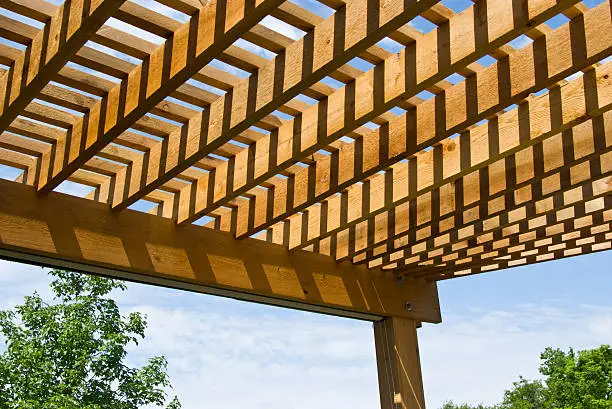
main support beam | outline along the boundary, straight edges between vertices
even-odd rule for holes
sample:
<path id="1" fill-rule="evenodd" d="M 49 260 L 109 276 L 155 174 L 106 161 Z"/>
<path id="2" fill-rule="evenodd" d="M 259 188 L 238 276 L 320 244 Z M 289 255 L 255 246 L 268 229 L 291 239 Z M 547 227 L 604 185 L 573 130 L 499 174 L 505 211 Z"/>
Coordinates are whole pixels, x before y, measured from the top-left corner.
<path id="1" fill-rule="evenodd" d="M 376 320 L 386 316 L 402 317 L 429 322 L 441 322 L 436 284 L 423 281 L 399 283 L 392 274 L 336 262 L 331 258 L 302 251 L 290 253 L 283 247 L 253 239 L 235 240 L 230 234 L 192 225 L 178 227 L 170 220 L 129 210 L 114 214 L 108 205 L 53 192 L 43 197 L 37 195 L 34 187 L 0 180 L 0 257 L 30 263 L 71 269 L 141 282 L 214 294 L 263 303 L 363 319 Z"/>
<path id="2" fill-rule="evenodd" d="M 417 336 L 417 322 L 411 319 L 395 318 L 387 318 L 374 324 L 374 329 L 381 409 L 425 409 L 425 405 Z"/>

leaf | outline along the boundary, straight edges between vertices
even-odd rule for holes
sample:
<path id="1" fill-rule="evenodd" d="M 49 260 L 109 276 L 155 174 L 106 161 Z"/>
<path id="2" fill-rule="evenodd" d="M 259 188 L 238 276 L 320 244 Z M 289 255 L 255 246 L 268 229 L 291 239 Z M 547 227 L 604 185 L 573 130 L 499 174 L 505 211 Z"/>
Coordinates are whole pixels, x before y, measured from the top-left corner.
<path id="1" fill-rule="evenodd" d="M 167 399 L 165 390 L 171 387 L 167 371 L 167 360 L 163 357 L 152 357 L 143 368 L 133 368 L 126 365 L 127 348 L 145 337 L 146 319 L 141 313 L 134 313 L 123 316 L 114 300 L 110 296 L 113 291 L 126 291 L 126 285 L 119 281 L 60 270 L 54 270 L 49 273 L 55 278 L 50 286 L 54 296 L 53 301 L 45 301 L 36 293 L 24 298 L 24 303 L 8 311 L 0 311 L 0 331 L 8 347 L 0 356 L 0 409 L 134 409 L 146 405 L 165 406 Z M 175 396 L 166 406 L 170 409 L 181 408 L 178 400 Z"/>

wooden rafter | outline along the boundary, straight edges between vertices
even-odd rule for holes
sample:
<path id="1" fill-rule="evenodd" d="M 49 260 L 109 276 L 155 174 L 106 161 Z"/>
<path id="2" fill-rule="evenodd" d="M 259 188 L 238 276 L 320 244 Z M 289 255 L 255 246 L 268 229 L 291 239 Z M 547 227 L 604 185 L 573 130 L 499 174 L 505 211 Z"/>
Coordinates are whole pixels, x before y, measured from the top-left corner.
<path id="1" fill-rule="evenodd" d="M 423 0 L 409 5 L 402 3 L 379 9 L 370 9 L 366 0 L 356 0 L 348 3 L 337 13 L 313 27 L 307 35 L 286 47 L 280 54 L 268 61 L 246 80 L 241 81 L 229 93 L 213 102 L 208 110 L 194 117 L 181 129 L 169 136 L 169 145 L 163 160 L 166 164 L 165 170 L 156 169 L 161 175 L 138 189 L 134 195 L 123 196 L 113 206 L 120 209 L 129 205 L 191 165 L 230 140 L 266 115 L 277 109 L 311 85 L 353 58 L 392 31 L 413 18 L 438 0 Z M 181 141 L 186 139 L 186 147 L 181 147 Z M 215 174 L 223 175 L 215 168 Z M 360 24 L 365 20 L 368 24 Z"/>
<path id="2" fill-rule="evenodd" d="M 242 81 L 227 94 L 213 101 L 204 114 L 193 116 L 184 127 L 169 134 L 166 157 L 162 158 L 166 171 L 151 184 L 141 187 L 135 199 L 128 196 L 129 202 L 120 201 L 114 206 L 121 209 L 191 165 L 196 161 L 219 147 L 300 92 L 304 88 L 324 77 L 325 73 L 343 64 L 393 29 L 413 18 L 429 4 L 434 4 L 434 0 L 420 1 L 406 10 L 400 7 L 393 8 L 389 11 L 375 13 L 366 7 L 367 1 L 349 2 L 345 13 L 335 14 L 315 27 L 311 35 L 297 41 L 286 49 L 284 53 L 268 62 L 248 80 Z M 128 78 L 132 78 L 126 86 L 126 93 L 134 97 L 125 101 L 125 113 L 121 112 L 116 115 L 126 117 L 126 125 L 113 127 L 114 123 L 101 125 L 96 122 L 88 124 L 87 128 L 104 129 L 99 145 L 109 142 L 152 106 L 139 100 L 141 92 L 145 94 L 144 101 L 155 100 L 156 104 L 167 92 L 165 88 L 173 87 L 174 82 L 181 83 L 211 60 L 198 57 L 199 50 L 195 51 L 195 59 L 188 53 L 190 45 L 186 44 L 184 49 L 179 48 L 168 53 L 162 45 L 151 56 L 150 67 L 159 66 L 156 73 L 131 73 Z M 256 7 L 262 11 L 246 10 L 244 20 L 255 21 L 263 17 L 262 13 L 280 3 L 280 0 L 269 0 Z M 209 47 L 221 52 L 243 33 L 235 29 L 235 37 L 224 35 L 224 42 L 216 37 Z M 284 61 L 304 61 L 304 68 L 299 72 L 291 65 Z M 169 58 L 173 61 L 168 68 L 169 78 L 162 78 L 164 62 Z M 119 99 L 121 86 L 114 92 L 116 100 L 107 102 L 111 106 L 121 106 Z M 213 13 L 210 21 L 199 21 L 196 30 L 216 22 Z M 178 29 L 188 43 L 190 27 Z M 147 78 L 147 89 L 139 91 L 141 78 Z M 367 26 L 357 23 L 365 18 L 374 21 Z M 89 155 L 79 154 L 77 159 L 83 160 Z M 177 64 L 184 65 L 178 73 L 174 73 L 180 68 L 173 68 Z M 78 162 L 62 172 L 67 174 Z M 251 112 L 251 100 L 255 105 L 255 113 Z M 60 177 L 46 189 L 61 181 Z M 237 6 L 228 7 L 228 11 L 235 8 L 242 12 Z M 275 77 L 279 71 L 282 76 L 281 80 Z M 356 27 L 367 27 L 367 30 L 357 30 Z M 228 110 L 230 118 L 224 118 Z M 228 126 L 232 132 L 224 132 Z M 227 16 L 230 21 L 237 17 Z M 193 43 L 191 47 L 202 47 Z M 171 55 L 164 58 L 164 52 Z M 116 127 L 118 131 L 108 132 Z M 248 23 L 242 23 L 249 29 Z M 92 155 L 97 149 L 91 149 Z M 341 47 L 338 53 L 338 43 Z"/>
<path id="3" fill-rule="evenodd" d="M 260 141 L 251 149 L 242 151 L 233 161 L 226 162 L 214 170 L 214 178 L 209 175 L 204 176 L 194 188 L 185 191 L 181 200 L 186 203 L 195 202 L 195 206 L 184 206 L 186 214 L 179 212 L 179 222 L 192 222 L 216 207 L 227 204 L 233 198 L 244 193 L 298 161 L 303 160 L 325 146 L 397 105 L 401 101 L 429 88 L 457 71 L 457 67 L 468 65 L 513 38 L 527 31 L 529 27 L 545 20 L 571 3 L 559 2 L 553 5 L 544 2 L 534 1 L 528 14 L 492 33 L 483 33 L 484 27 L 489 27 L 504 14 L 511 16 L 516 13 L 511 4 L 502 0 L 479 3 L 469 8 L 426 35 L 417 39 L 404 50 L 397 54 L 392 54 L 370 70 L 364 73 L 349 86 L 341 88 L 321 102 L 311 107 L 300 116 L 282 126 L 267 139 Z M 239 237 L 247 236 L 255 232 L 238 227 Z M 282 196 L 287 187 L 281 185 L 277 190 Z M 309 186 L 300 179 L 294 183 L 299 186 Z M 486 15 L 491 21 L 482 21 L 481 14 Z M 472 39 L 472 45 L 465 39 Z M 478 9 L 486 6 L 486 11 Z"/>
<path id="4" fill-rule="evenodd" d="M 460 159 L 460 153 L 473 155 L 475 164 L 485 161 L 486 146 L 479 146 L 486 137 L 487 124 L 463 133 L 469 125 L 482 120 L 510 105 L 521 102 L 532 92 L 544 86 L 552 86 L 561 79 L 581 69 L 587 68 L 594 60 L 581 62 L 566 66 L 549 64 L 548 74 L 540 75 L 540 83 L 535 85 L 531 76 L 523 76 L 524 67 L 534 67 L 534 51 L 528 46 L 512 54 L 506 67 L 509 77 L 515 77 L 512 87 L 500 83 L 497 73 L 505 64 L 497 63 L 414 108 L 366 135 L 354 144 L 346 146 L 337 153 L 317 160 L 315 164 L 296 173 L 295 177 L 275 183 L 273 191 L 261 191 L 254 201 L 238 208 L 236 233 L 239 237 L 247 236 L 288 218 L 295 227 L 304 225 L 303 218 L 308 218 L 308 224 L 316 227 L 321 217 L 316 215 L 325 209 L 328 216 L 341 213 L 342 197 L 332 196 L 339 190 L 348 188 L 345 193 L 352 207 L 359 209 L 369 200 L 371 210 L 386 206 L 384 192 L 391 192 L 393 184 L 402 184 L 403 175 L 394 173 L 393 180 L 384 181 L 389 175 L 372 176 L 400 161 L 416 154 L 411 166 L 416 166 L 420 174 L 411 175 L 419 184 L 414 192 L 405 192 L 413 197 L 422 192 L 422 186 L 432 186 L 434 168 L 440 166 L 444 176 L 436 185 L 468 171 L 471 167 L 455 168 L 460 164 L 465 165 L 467 158 Z M 546 121 L 538 114 L 552 104 L 559 104 L 570 116 L 575 114 L 557 99 L 562 97 L 571 103 L 575 95 L 581 92 L 582 82 L 571 86 L 572 94 L 564 86 L 562 93 L 553 92 L 552 96 L 521 103 L 519 110 L 504 114 L 491 123 L 496 124 L 501 121 L 492 137 L 499 139 L 503 149 L 504 141 L 517 140 L 519 129 L 529 129 L 535 133 L 540 132 L 546 137 Z M 571 46 L 567 40 L 558 42 L 550 41 L 551 45 L 542 58 Z M 558 129 L 562 130 L 587 112 L 583 112 L 575 115 L 571 120 L 562 119 Z M 463 150 L 454 148 L 461 143 L 445 138 L 462 131 Z M 609 94 L 609 83 L 603 78 L 601 93 Z M 418 153 L 423 147 L 437 145 L 432 151 Z M 600 112 L 598 107 L 589 108 L 588 115 Z M 366 186 L 354 184 L 369 177 Z M 524 118 L 524 112 L 533 114 L 534 119 Z M 609 109 L 604 98 L 603 110 Z M 303 210 L 303 215 L 289 217 Z M 583 93 L 576 98 L 584 101 Z M 289 191 L 292 200 L 286 200 Z M 600 79 L 609 74 L 606 70 Z M 577 110 L 584 106 L 575 104 Z M 543 115 L 551 114 L 544 110 Z M 353 221 L 349 216 L 347 223 Z M 592 36 L 598 36 L 594 30 Z M 337 176 L 333 180 L 329 175 Z"/>
<path id="5" fill-rule="evenodd" d="M 38 8 L 36 2 L 6 0 L 2 5 L 10 10 L 23 13 L 28 17 L 43 22 L 44 26 L 29 40 L 25 50 L 16 57 L 9 70 L 0 80 L 0 131 L 4 130 L 39 93 L 70 59 L 120 7 L 124 0 L 100 0 L 88 2 L 67 1 L 54 11 L 52 5 L 43 4 Z M 29 27 L 24 24 L 23 28 Z"/>
<path id="6" fill-rule="evenodd" d="M 73 125 L 71 134 L 58 141 L 57 148 L 48 154 L 49 169 L 43 174 L 39 188 L 43 192 L 52 190 L 66 177 L 107 144 L 111 142 L 173 91 L 191 77 L 254 26 L 260 20 L 281 3 L 281 0 L 264 0 L 256 4 L 247 3 L 241 0 L 210 1 L 184 24 L 179 27 L 165 42 L 147 54 L 142 63 L 129 72 L 125 78 L 90 108 L 86 115 Z M 171 162 L 166 162 L 166 166 L 171 166 Z"/>
<path id="7" fill-rule="evenodd" d="M 487 166 L 499 182 L 512 172 L 514 180 L 520 184 L 533 176 L 533 167 L 543 156 L 551 163 L 563 160 L 574 144 L 559 135 L 573 126 L 583 123 L 589 118 L 605 112 L 604 117 L 608 119 L 612 101 L 609 78 L 611 66 L 607 64 L 588 72 L 565 86 L 553 89 L 551 93 L 525 101 L 514 110 L 504 113 L 490 121 L 472 129 L 458 137 L 421 154 L 406 162 L 397 164 L 385 174 L 375 176 L 365 185 L 354 186 L 346 195 L 356 209 L 364 209 L 364 203 L 368 205 L 367 211 L 346 215 L 346 223 L 340 224 L 342 197 L 337 197 L 334 203 L 328 205 L 323 216 L 326 220 L 326 231 L 320 231 L 321 211 L 308 221 L 308 231 L 306 240 L 298 241 L 298 233 L 292 247 L 308 244 L 312 237 L 320 239 L 331 234 L 339 235 L 347 232 L 347 226 L 358 226 L 361 231 L 368 222 L 377 224 L 393 215 L 395 228 L 409 222 L 399 215 L 407 214 L 411 206 L 411 212 L 429 213 L 429 204 L 434 196 L 438 207 L 444 204 L 443 195 L 457 188 L 453 184 L 457 179 L 466 176 L 470 178 L 469 183 L 478 188 L 481 184 L 478 179 L 481 169 Z M 601 142 L 597 145 L 591 144 L 592 153 L 606 156 L 607 148 L 605 143 Z M 483 195 L 487 200 L 497 193 L 497 189 L 491 188 Z M 508 182 L 506 189 L 515 191 L 516 183 Z M 310 218 L 311 213 L 304 213 L 300 218 Z M 306 225 L 299 218 L 295 226 Z M 547 108 L 552 106 L 560 107 L 556 112 Z M 542 141 L 537 147 L 539 151 L 530 146 Z M 432 214 L 432 219 L 439 219 L 439 214 Z"/>

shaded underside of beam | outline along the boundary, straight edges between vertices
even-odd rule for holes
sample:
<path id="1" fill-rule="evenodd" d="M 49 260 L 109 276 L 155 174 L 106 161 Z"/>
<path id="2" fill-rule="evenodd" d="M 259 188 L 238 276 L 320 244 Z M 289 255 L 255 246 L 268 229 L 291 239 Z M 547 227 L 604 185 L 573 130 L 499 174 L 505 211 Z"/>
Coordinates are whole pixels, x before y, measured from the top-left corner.
<path id="1" fill-rule="evenodd" d="M 369 270 L 346 263 L 337 263 L 328 257 L 304 251 L 290 254 L 286 248 L 252 239 L 237 241 L 228 234 L 197 226 L 178 227 L 170 220 L 129 210 L 116 214 L 107 205 L 58 193 L 40 197 L 32 187 L 0 180 L 0 249 L 4 258 L 54 267 L 72 268 L 80 271 L 123 278 L 134 281 L 219 295 L 256 302 L 361 319 L 376 320 L 384 316 L 401 316 L 428 322 L 440 322 L 436 284 L 424 280 L 401 284 L 392 274 Z"/>

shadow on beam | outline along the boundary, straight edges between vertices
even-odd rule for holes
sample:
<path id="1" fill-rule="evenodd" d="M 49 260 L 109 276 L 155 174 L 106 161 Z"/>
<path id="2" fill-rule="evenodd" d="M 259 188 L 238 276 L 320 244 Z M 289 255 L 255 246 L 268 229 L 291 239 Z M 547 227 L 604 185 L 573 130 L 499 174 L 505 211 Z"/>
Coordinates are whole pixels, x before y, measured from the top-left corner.
<path id="1" fill-rule="evenodd" d="M 348 263 L 337 263 L 331 258 L 305 251 L 290 252 L 284 247 L 253 239 L 236 240 L 230 234 L 192 225 L 179 227 L 171 220 L 134 211 L 111 212 L 109 205 L 53 192 L 45 196 L 38 195 L 31 186 L 0 180 L 0 257 L 12 260 L 52 267 L 65 268 L 144 283 L 211 294 L 260 303 L 347 317 L 376 321 L 384 317 L 402 317 L 427 322 L 441 322 L 436 283 L 420 280 L 408 281 L 400 285 L 391 273 L 367 269 Z M 412 307 L 409 312 L 405 307 L 407 301 Z"/>

